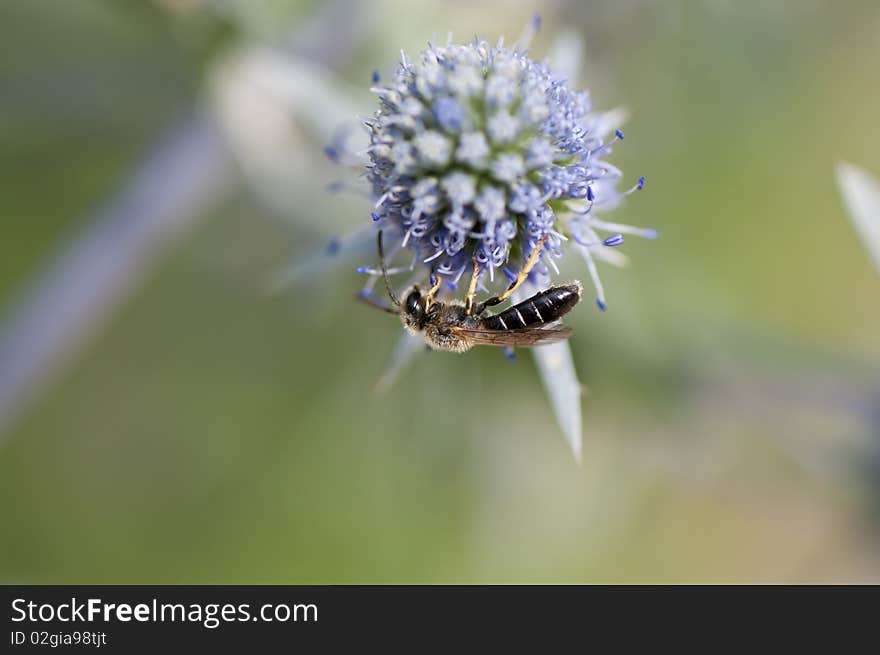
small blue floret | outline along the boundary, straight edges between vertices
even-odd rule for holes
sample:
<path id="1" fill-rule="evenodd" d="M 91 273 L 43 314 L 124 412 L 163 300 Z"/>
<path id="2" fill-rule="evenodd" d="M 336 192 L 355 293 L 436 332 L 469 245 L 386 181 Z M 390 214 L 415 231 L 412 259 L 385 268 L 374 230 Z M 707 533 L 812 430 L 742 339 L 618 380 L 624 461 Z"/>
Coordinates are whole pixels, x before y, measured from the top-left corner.
<path id="1" fill-rule="evenodd" d="M 603 245 L 610 247 L 614 247 L 620 245 L 624 242 L 624 237 L 620 234 L 615 234 L 603 240 Z"/>
<path id="2" fill-rule="evenodd" d="M 438 123 L 445 131 L 457 131 L 462 128 L 464 121 L 465 113 L 463 108 L 460 103 L 453 99 L 448 97 L 441 97 L 433 103 L 433 112 Z"/>

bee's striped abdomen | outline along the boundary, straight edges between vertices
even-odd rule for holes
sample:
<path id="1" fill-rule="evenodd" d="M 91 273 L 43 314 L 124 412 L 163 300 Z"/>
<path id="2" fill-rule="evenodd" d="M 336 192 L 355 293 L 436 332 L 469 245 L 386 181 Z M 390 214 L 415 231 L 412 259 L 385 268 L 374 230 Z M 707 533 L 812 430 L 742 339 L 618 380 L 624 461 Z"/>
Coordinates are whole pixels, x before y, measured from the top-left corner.
<path id="1" fill-rule="evenodd" d="M 512 330 L 526 328 L 554 322 L 558 320 L 575 306 L 580 300 L 581 287 L 578 283 L 564 286 L 553 287 L 541 292 L 522 302 L 496 315 L 487 317 L 481 320 L 483 327 L 490 330 Z"/>

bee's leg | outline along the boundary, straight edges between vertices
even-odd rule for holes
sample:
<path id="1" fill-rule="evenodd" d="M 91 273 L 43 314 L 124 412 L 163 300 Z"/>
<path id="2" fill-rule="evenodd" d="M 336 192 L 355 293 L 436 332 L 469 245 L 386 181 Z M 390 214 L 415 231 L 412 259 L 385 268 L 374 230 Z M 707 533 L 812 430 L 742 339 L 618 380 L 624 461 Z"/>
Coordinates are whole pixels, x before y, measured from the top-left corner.
<path id="1" fill-rule="evenodd" d="M 443 283 L 443 279 L 438 275 L 434 274 L 436 280 L 433 286 L 429 289 L 425 295 L 425 305 L 427 310 L 435 299 L 437 294 Z"/>
<path id="2" fill-rule="evenodd" d="M 361 295 L 357 295 L 356 298 L 358 301 L 363 303 L 375 309 L 391 314 L 399 314 L 398 310 L 393 308 L 382 305 L 367 298 Z"/>
<path id="3" fill-rule="evenodd" d="M 467 315 L 471 315 L 474 308 L 474 299 L 475 297 L 479 271 L 478 263 L 475 255 L 473 261 L 473 271 L 466 298 L 466 311 Z"/>
<path id="4" fill-rule="evenodd" d="M 499 304 L 511 296 L 527 278 L 531 271 L 538 262 L 542 248 L 547 238 L 545 234 L 537 243 L 529 258 L 507 290 L 500 295 L 488 299 L 476 307 L 473 313 L 478 316 L 487 308 Z"/>

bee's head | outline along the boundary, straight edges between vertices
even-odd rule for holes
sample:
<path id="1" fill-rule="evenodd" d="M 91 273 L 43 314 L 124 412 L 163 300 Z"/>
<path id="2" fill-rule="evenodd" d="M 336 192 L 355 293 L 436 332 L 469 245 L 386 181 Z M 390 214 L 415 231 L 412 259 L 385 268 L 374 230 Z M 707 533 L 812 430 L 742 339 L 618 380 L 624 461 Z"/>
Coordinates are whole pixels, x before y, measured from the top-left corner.
<path id="1" fill-rule="evenodd" d="M 401 306 L 401 317 L 406 328 L 415 331 L 421 331 L 424 327 L 428 312 L 427 305 L 427 298 L 421 294 L 418 287 L 414 287 L 411 291 L 405 295 L 404 300 Z"/>

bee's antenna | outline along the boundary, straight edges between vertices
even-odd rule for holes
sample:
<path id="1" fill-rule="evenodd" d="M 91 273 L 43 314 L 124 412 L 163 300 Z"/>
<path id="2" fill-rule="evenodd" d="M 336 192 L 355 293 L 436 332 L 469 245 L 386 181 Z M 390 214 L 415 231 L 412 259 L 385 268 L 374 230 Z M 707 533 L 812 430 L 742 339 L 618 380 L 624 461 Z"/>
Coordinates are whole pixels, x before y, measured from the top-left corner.
<path id="1" fill-rule="evenodd" d="M 394 292 L 390 283 L 386 267 L 384 253 L 382 234 L 382 231 L 380 230 L 377 237 L 377 244 L 380 262 L 380 267 L 385 287 L 388 294 L 392 302 L 396 306 L 400 306 L 400 301 Z"/>

